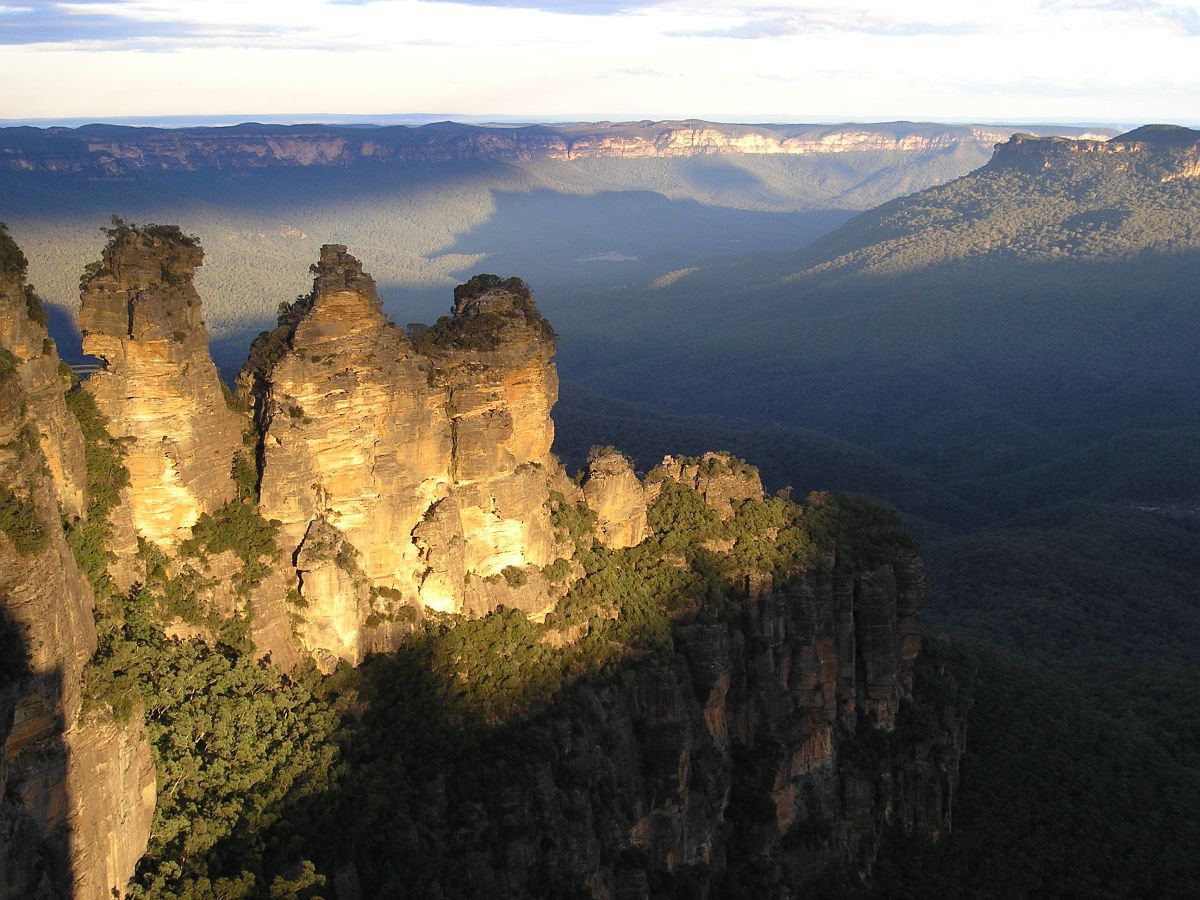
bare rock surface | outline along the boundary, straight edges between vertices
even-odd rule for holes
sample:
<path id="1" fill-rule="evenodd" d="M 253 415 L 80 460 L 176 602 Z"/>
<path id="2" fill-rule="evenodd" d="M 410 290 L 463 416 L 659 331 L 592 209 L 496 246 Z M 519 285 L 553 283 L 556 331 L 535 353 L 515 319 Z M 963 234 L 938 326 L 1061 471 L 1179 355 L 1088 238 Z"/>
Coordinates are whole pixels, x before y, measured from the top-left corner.
<path id="1" fill-rule="evenodd" d="M 117 724 L 104 712 L 81 716 L 83 671 L 96 649 L 92 591 L 64 540 L 61 518 L 83 513 L 86 478 L 81 430 L 62 400 L 67 381 L 58 371 L 58 356 L 41 323 L 27 308 L 20 272 L 6 272 L 0 283 L 0 465 L 0 630 L 4 639 L 0 702 L 0 868 L 0 896 L 103 898 L 122 892 L 147 844 L 156 784 L 149 746 L 139 713 L 126 724 Z"/>
<path id="2" fill-rule="evenodd" d="M 127 442 L 125 464 L 130 474 L 129 506 L 136 534 L 166 548 L 186 538 L 201 513 L 214 511 L 237 494 L 230 475 L 233 456 L 241 447 L 242 418 L 228 408 L 210 352 L 199 299 L 191 280 L 204 255 L 198 243 L 174 228 L 150 226 L 141 229 L 117 224 L 98 264 L 93 264 L 83 279 L 80 319 L 84 352 L 103 359 L 105 366 L 85 383 L 108 422 L 111 434 Z"/>
<path id="3" fill-rule="evenodd" d="M 627 458 L 615 451 L 601 453 L 590 458 L 582 487 L 588 506 L 596 513 L 598 536 L 603 545 L 612 550 L 635 546 L 650 534 L 646 517 L 647 501 L 646 493 Z"/>
<path id="4" fill-rule="evenodd" d="M 280 544 L 295 566 L 301 603 L 297 632 L 306 649 L 319 658 L 359 662 L 368 647 L 387 650 L 406 630 L 395 623 L 421 609 L 455 613 L 485 604 L 497 591 L 475 589 L 468 604 L 468 576 L 491 579 L 510 567 L 544 566 L 559 556 L 547 505 L 549 479 L 561 470 L 549 450 L 554 437 L 549 412 L 557 397 L 553 333 L 520 282 L 474 281 L 458 290 L 453 315 L 409 337 L 385 317 L 373 280 L 342 245 L 326 245 L 316 266 L 313 293 L 281 309 L 279 327 L 258 337 L 239 381 L 239 395 L 253 408 L 261 443 L 260 510 L 265 517 L 281 521 Z M 549 594 L 526 589 L 506 598 L 525 610 L 544 611 Z"/>

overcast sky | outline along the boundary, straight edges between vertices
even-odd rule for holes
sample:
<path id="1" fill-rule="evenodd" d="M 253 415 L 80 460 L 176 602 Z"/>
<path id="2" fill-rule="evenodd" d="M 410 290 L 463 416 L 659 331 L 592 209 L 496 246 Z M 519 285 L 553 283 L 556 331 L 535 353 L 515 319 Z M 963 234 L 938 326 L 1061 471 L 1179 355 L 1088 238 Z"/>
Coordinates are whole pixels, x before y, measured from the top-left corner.
<path id="1" fill-rule="evenodd" d="M 0 119 L 327 112 L 353 114 L 424 112 L 550 118 L 700 117 L 730 121 L 923 120 L 1200 123 L 1200 9 L 1196 3 L 1119 0 L 946 0 L 783 2 L 767 0 L 461 0 L 452 3 L 421 0 L 74 0 L 0 0 Z"/>

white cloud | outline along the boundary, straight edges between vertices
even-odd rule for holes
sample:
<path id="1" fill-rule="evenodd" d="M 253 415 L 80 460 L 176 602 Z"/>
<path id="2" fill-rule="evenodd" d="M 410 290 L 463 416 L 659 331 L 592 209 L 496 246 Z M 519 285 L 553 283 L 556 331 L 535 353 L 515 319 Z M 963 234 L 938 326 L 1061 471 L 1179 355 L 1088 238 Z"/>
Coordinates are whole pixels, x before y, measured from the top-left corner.
<path id="1" fill-rule="evenodd" d="M 443 111 L 502 115 L 688 115 L 751 119 L 940 118 L 973 119 L 1070 117 L 1110 121 L 1194 117 L 1190 99 L 1200 87 L 1193 5 L 1121 0 L 1016 0 L 1003 4 L 978 0 L 913 0 L 904 4 L 867 0 L 850 6 L 761 0 L 664 0 L 656 3 L 591 0 L 568 15 L 561 3 L 514 0 L 472 0 L 471 4 L 417 0 L 264 0 L 127 0 L 103 2 L 25 3 L 9 8 L 0 42 L 0 76 L 37 87 L 9 100 L 8 117 L 212 113 Z M 148 91 L 147 84 L 170 84 L 168 91 Z"/>

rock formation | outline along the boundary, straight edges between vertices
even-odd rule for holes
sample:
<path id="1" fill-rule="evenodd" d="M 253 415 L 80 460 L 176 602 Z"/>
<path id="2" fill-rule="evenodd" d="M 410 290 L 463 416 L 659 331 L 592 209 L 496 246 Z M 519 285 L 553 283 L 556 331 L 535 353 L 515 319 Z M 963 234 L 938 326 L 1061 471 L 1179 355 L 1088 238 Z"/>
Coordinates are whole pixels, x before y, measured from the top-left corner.
<path id="1" fill-rule="evenodd" d="M 372 280 L 342 246 L 323 247 L 312 294 L 287 310 L 278 329 L 256 341 L 240 383 L 241 394 L 253 403 L 261 438 L 261 510 L 266 517 L 282 521 L 280 543 L 299 569 L 299 590 L 308 604 L 300 636 L 305 645 L 356 662 L 368 648 L 358 635 L 373 612 L 392 617 L 398 610 L 392 597 L 416 601 L 427 565 L 412 538 L 413 530 L 450 491 L 451 431 L 443 396 L 430 385 L 430 376 L 401 330 L 385 318 Z M 440 581 L 425 592 L 424 601 L 435 608 L 452 609 L 454 598 Z"/>
<path id="2" fill-rule="evenodd" d="M 1104 141 L 1097 140 L 1039 137 L 1028 134 L 1015 134 L 1007 142 L 997 144 L 995 153 L 987 168 L 991 170 L 1013 169 L 1032 173 L 1081 175 L 1087 173 L 1118 172 L 1163 183 L 1200 178 L 1200 130 L 1168 125 L 1146 125 Z"/>
<path id="3" fill-rule="evenodd" d="M 803 897 L 820 876 L 839 871 L 854 881 L 866 877 L 889 834 L 923 834 L 936 839 L 950 828 L 968 706 L 953 699 L 959 685 L 940 674 L 942 698 L 913 697 L 917 608 L 925 590 L 920 560 L 902 547 L 875 556 L 864 571 L 845 571 L 834 557 L 780 578 L 759 592 L 741 591 L 729 616 L 685 617 L 671 628 L 672 652 L 626 662 L 615 677 L 579 685 L 548 710 L 520 721 L 521 753 L 497 758 L 490 742 L 458 767 L 478 766 L 494 793 L 455 785 L 452 771 L 431 790 L 422 827 L 445 837 L 444 866 L 420 887 L 430 895 L 512 898 L 577 895 L 608 900 L 670 896 L 740 896 L 741 880 L 750 877 L 754 896 Z"/>
<path id="4" fill-rule="evenodd" d="M 84 352 L 102 358 L 105 367 L 86 382 L 114 437 L 128 440 L 125 462 L 130 474 L 128 505 L 137 535 L 166 548 L 183 540 L 202 513 L 212 512 L 237 495 L 230 473 L 234 455 L 241 446 L 242 420 L 227 405 L 209 350 L 199 297 L 192 284 L 194 269 L 201 264 L 203 253 L 198 242 L 172 227 L 116 225 L 100 262 L 92 265 L 82 281 L 81 327 Z"/>
<path id="5" fill-rule="evenodd" d="M 24 283 L 25 261 L 19 250 L 0 225 L 0 246 L 10 248 L 11 259 L 0 268 L 0 344 L 15 357 L 16 373 L 21 382 L 25 401 L 29 406 L 29 421 L 38 431 L 38 443 L 51 473 L 59 503 L 67 516 L 79 516 L 83 512 L 85 471 L 83 443 L 76 423 L 67 410 L 63 398 L 63 392 L 67 384 L 56 349 L 46 330 L 46 317 L 35 291 Z"/>
<path id="6" fill-rule="evenodd" d="M 635 546 L 649 534 L 646 516 L 647 500 L 646 493 L 627 458 L 611 448 L 590 455 L 582 489 L 587 505 L 596 513 L 598 537 L 603 545 L 612 550 Z"/>
<path id="7" fill-rule="evenodd" d="M 0 809 L 0 897 L 71 897 L 100 900 L 123 890 L 148 842 L 156 780 L 140 713 L 127 724 L 116 724 L 103 712 L 81 717 L 82 673 L 96 648 L 92 592 L 64 539 L 61 519 L 83 514 L 86 471 L 81 430 L 62 400 L 68 381 L 58 372 L 60 361 L 33 301 L 27 303 L 20 255 L 0 225 L 0 256 L 7 257 L 0 280 L 0 638 L 4 660 L 0 665 L 0 782 L 4 797 Z"/>
<path id="8" fill-rule="evenodd" d="M 550 452 L 554 428 L 549 414 L 558 397 L 557 371 L 552 361 L 557 337 L 535 306 L 527 287 L 518 279 L 501 281 L 493 276 L 478 276 L 455 290 L 454 313 L 419 335 L 420 348 L 431 360 L 435 382 L 446 394 L 453 433 L 453 474 L 456 500 L 463 523 L 466 570 L 482 577 L 495 575 L 508 566 L 547 565 L 556 557 L 556 546 L 547 505 L 547 483 L 560 469 Z"/>
<path id="9" fill-rule="evenodd" d="M 465 609 L 468 580 L 493 578 L 509 567 L 544 566 L 558 555 L 547 506 L 548 479 L 560 472 L 549 451 L 554 436 L 548 413 L 557 397 L 553 333 L 537 312 L 527 290 L 516 282 L 476 281 L 457 291 L 454 313 L 431 328 L 415 330 L 417 347 L 385 316 L 373 281 L 343 246 L 322 247 L 312 294 L 283 309 L 279 327 L 257 339 L 239 382 L 239 394 L 252 404 L 261 438 L 260 508 L 265 517 L 281 521 L 280 543 L 295 565 L 304 609 L 298 635 L 306 647 L 323 659 L 358 662 L 367 651 L 391 647 L 404 629 L 392 627 L 410 606 L 452 613 Z M 525 602 L 545 607 L 545 591 Z"/>
<path id="10" fill-rule="evenodd" d="M 531 661 L 580 647 L 539 712 L 522 720 L 521 750 L 497 757 L 506 776 L 499 796 L 483 798 L 442 779 L 408 813 L 419 840 L 444 835 L 454 863 L 435 883 L 448 893 L 517 898 L 559 894 L 566 884 L 597 899 L 650 898 L 664 885 L 688 884 L 705 897 L 747 865 L 793 891 L 831 870 L 865 877 L 887 832 L 942 834 L 948 827 L 963 738 L 963 706 L 940 698 L 926 710 L 919 740 L 899 727 L 915 697 L 924 570 L 897 529 L 820 498 L 804 510 L 765 495 L 756 469 L 726 453 L 663 460 L 642 484 L 619 452 L 595 452 L 580 486 L 568 479 L 552 454 L 556 337 L 521 280 L 479 275 L 457 289 L 452 315 L 406 334 L 385 318 L 374 283 L 342 245 L 322 247 L 312 294 L 282 308 L 278 328 L 255 341 L 238 390 L 253 412 L 257 470 L 234 462 L 242 420 L 225 406 L 190 279 L 201 250 L 176 229 L 117 225 L 102 260 L 84 279 L 84 346 L 108 363 L 86 387 L 125 445 L 131 481 L 111 522 L 118 544 L 141 538 L 146 583 L 135 596 L 157 602 L 148 580 L 167 578 L 204 607 L 197 626 L 151 604 L 149 628 L 242 655 L 246 635 L 217 636 L 211 617 L 238 618 L 252 592 L 250 636 L 284 666 L 298 657 L 285 625 L 324 671 L 398 647 L 426 610 L 480 615 L 507 606 L 493 622 L 530 629 L 500 680 L 507 690 Z M 63 403 L 57 356 L 24 292 L 22 268 L 0 235 L 0 786 L 0 896 L 105 898 L 122 892 L 147 845 L 156 793 L 154 763 L 140 714 L 120 723 L 105 709 L 82 712 L 82 674 L 96 647 L 92 591 L 64 538 L 61 518 L 88 514 L 82 433 Z M 257 557 L 218 539 L 215 513 L 265 551 Z M 251 584 L 222 588 L 269 554 L 273 534 L 279 553 Z M 671 502 L 692 525 L 651 536 Z M 878 527 L 880 531 L 844 553 L 847 533 Z M 334 884 L 358 884 L 354 864 L 339 864 Z M 455 677 L 470 677 L 470 652 L 452 658 Z M 591 590 L 569 595 L 571 582 L 594 574 Z"/>

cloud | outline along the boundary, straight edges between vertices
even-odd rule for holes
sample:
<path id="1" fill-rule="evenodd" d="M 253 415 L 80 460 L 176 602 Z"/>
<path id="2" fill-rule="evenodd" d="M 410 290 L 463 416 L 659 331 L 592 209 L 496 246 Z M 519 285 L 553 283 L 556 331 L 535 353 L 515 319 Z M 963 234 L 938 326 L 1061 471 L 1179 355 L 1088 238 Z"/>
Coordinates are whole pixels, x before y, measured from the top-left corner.
<path id="1" fill-rule="evenodd" d="M 1067 13 L 1088 12 L 1108 14 L 1142 24 L 1163 28 L 1189 36 L 1200 36 L 1200 11 L 1195 4 L 1169 2 L 1165 0 L 1041 0 L 1040 9 L 1055 13 Z"/>
<path id="2" fill-rule="evenodd" d="M 232 0 L 212 0 L 203 4 L 188 0 L 24 0 L 20 6 L 0 3 L 0 45 L 33 45 L 96 52 L 128 50 L 165 52 L 219 47 L 302 50 L 374 50 L 416 46 L 448 46 L 453 41 L 406 34 L 397 38 L 395 28 L 337 27 L 338 21 L 329 8 L 329 0 L 310 0 L 290 6 L 290 17 L 282 14 L 278 3 L 241 4 Z"/>
<path id="3" fill-rule="evenodd" d="M 768 9 L 749 11 L 742 22 L 725 27 L 673 32 L 673 36 L 714 38 L 755 39 L 822 33 L 856 33 L 873 35 L 906 37 L 920 35 L 959 35 L 980 33 L 986 26 L 964 21 L 935 21 L 875 12 L 871 10 L 830 7 L 814 7 L 807 9 L 792 10 Z"/>
<path id="4" fill-rule="evenodd" d="M 482 7 L 532 10 L 570 15 L 591 16 L 615 15 L 638 9 L 659 5 L 662 0 L 435 0 L 442 3 Z M 362 5 L 378 2 L 380 0 L 330 0 L 336 5 Z"/>
<path id="5" fill-rule="evenodd" d="M 3 27 L 0 31 L 0 45 L 63 44 L 80 45 L 89 49 L 111 49 L 137 47 L 144 49 L 168 49 L 181 42 L 191 46 L 209 43 L 241 43 L 261 40 L 279 31 L 275 27 L 247 25 L 220 27 L 181 18 L 146 16 L 135 6 L 123 7 L 119 4 L 81 0 L 65 3 L 33 0 L 19 5 L 0 5 L 0 15 Z"/>

